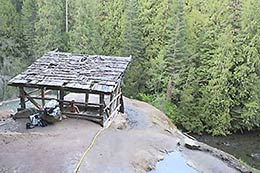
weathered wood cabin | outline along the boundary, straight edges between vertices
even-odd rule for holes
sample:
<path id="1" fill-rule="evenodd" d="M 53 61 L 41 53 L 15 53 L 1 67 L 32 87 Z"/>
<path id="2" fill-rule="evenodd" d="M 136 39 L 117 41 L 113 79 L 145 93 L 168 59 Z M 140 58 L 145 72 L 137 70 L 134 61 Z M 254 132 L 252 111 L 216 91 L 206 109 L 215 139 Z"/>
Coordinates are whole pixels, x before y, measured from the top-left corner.
<path id="1" fill-rule="evenodd" d="M 131 57 L 118 57 L 95 55 L 89 55 L 55 52 L 49 52 L 37 60 L 23 72 L 9 81 L 9 86 L 14 86 L 19 88 L 20 106 L 22 107 L 17 110 L 22 110 L 26 108 L 26 102 L 29 101 L 38 109 L 43 109 L 47 100 L 52 100 L 54 99 L 58 101 L 62 113 L 70 117 L 87 119 L 98 122 L 102 125 L 105 125 L 111 121 L 118 111 L 124 112 L 123 99 L 121 89 L 121 83 L 124 72 L 131 60 Z M 75 98 L 75 104 L 81 109 L 80 113 L 75 113 L 67 112 L 64 108 L 73 100 L 66 100 L 66 96 L 70 93 L 79 93 L 84 96 L 82 101 L 78 101 Z M 47 97 L 46 92 L 51 90 L 58 93 L 57 98 L 51 98 Z M 97 103 L 93 102 L 89 102 L 90 95 L 95 95 L 97 99 Z M 30 95 L 35 92 L 39 92 L 38 95 Z M 96 114 L 90 113 L 88 111 L 96 112 Z"/>

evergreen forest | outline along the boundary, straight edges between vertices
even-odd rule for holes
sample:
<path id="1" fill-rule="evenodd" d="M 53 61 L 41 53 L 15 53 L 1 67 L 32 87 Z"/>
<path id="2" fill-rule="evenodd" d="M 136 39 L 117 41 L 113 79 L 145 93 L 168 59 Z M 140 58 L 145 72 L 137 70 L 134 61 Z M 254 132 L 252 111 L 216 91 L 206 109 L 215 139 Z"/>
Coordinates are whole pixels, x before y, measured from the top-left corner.
<path id="1" fill-rule="evenodd" d="M 153 105 L 167 114 L 178 127 L 194 133 L 208 133 L 214 135 L 227 135 L 238 131 L 241 132 L 259 128 L 260 122 L 260 0 L 255 0 L 0 0 L 0 100 L 6 100 L 16 96 L 15 89 L 7 86 L 8 80 L 23 70 L 35 60 L 51 50 L 57 49 L 61 51 L 88 54 L 97 54 L 119 56 L 132 56 L 132 61 L 125 75 L 123 83 L 123 91 L 125 96 L 145 101 Z"/>

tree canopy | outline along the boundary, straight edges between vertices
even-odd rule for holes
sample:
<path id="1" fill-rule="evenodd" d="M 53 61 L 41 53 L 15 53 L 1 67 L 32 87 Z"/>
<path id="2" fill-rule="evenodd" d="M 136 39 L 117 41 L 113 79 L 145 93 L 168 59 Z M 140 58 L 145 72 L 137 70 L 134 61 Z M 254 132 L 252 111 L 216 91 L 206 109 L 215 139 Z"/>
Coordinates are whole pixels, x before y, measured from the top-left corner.
<path id="1" fill-rule="evenodd" d="M 188 131 L 199 133 L 205 132 L 215 135 L 226 135 L 233 132 L 253 129 L 260 127 L 260 67 L 260 1 L 255 0 L 137 0 L 54 0 L 0 0 L 0 101 L 15 96 L 14 90 L 6 86 L 8 80 L 45 53 L 58 48 L 59 51 L 65 51 L 89 54 L 97 54 L 123 56 L 132 55 L 132 62 L 125 76 L 123 84 L 123 91 L 126 96 L 143 100 L 152 104 L 166 113 L 176 125 Z M 65 27 L 66 13 L 66 1 L 68 2 L 68 17 L 69 29 L 67 33 Z"/>

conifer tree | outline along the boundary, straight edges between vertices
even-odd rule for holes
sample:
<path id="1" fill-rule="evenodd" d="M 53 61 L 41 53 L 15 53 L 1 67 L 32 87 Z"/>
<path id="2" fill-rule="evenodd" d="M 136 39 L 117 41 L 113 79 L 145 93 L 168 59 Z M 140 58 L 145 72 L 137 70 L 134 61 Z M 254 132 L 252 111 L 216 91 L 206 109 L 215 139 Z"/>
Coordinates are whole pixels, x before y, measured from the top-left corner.
<path id="1" fill-rule="evenodd" d="M 70 32 L 70 47 L 72 51 L 80 53 L 91 54 L 100 54 L 101 50 L 100 51 L 101 48 L 100 39 L 98 31 L 97 14 L 97 3 L 94 1 L 78 0 L 73 3 L 75 4 L 74 21 L 72 28 Z"/>
<path id="2" fill-rule="evenodd" d="M 61 51 L 65 51 L 67 48 L 67 41 L 65 33 L 65 3 L 63 0 L 59 0 L 55 1 L 48 0 L 46 1 L 38 1 L 38 11 L 37 15 L 38 19 L 36 23 L 35 22 L 36 36 L 35 49 L 37 57 L 41 56 L 47 52 L 58 48 L 60 52 Z"/>
<path id="3" fill-rule="evenodd" d="M 20 18 L 16 6 L 8 0 L 1 0 L 0 3 L 0 59 L 0 85 L 3 85 L 0 89 L 0 100 L 3 100 L 13 95 L 13 93 L 9 92 L 9 88 L 7 88 L 7 81 L 13 76 L 19 72 L 20 72 L 22 63 L 21 63 L 24 57 L 21 47 L 22 47 L 20 37 L 21 33 L 19 20 Z"/>
<path id="4" fill-rule="evenodd" d="M 121 48 L 120 53 L 121 56 L 132 56 L 132 61 L 127 73 L 124 79 L 124 84 L 123 86 L 124 90 L 124 94 L 131 97 L 137 97 L 139 93 L 144 92 L 144 88 L 145 78 L 146 77 L 144 69 L 144 59 L 145 61 L 144 52 L 144 47 L 142 38 L 142 34 L 140 26 L 140 22 L 138 17 L 140 12 L 139 5 L 137 0 L 130 0 L 125 7 L 124 13 L 122 17 L 122 32 L 121 37 L 122 43 L 120 47 Z"/>
<path id="5" fill-rule="evenodd" d="M 123 10 L 124 5 L 124 1 L 118 0 L 111 1 L 105 0 L 99 0 L 98 11 L 98 15 L 100 26 L 100 31 L 102 50 L 102 54 L 107 55 L 120 55 L 121 45 L 121 41 L 122 27 L 121 23 L 124 9 Z"/>
<path id="6" fill-rule="evenodd" d="M 234 130 L 249 130 L 255 127 L 259 127 L 260 123 L 260 119 L 258 114 L 260 106 L 260 100 L 259 95 L 260 89 L 259 84 L 260 80 L 259 76 L 260 74 L 258 69 L 260 64 L 259 53 L 259 45 L 260 33 L 258 27 L 260 23 L 259 21 L 254 19 L 259 17 L 258 9 L 260 7 L 258 2 L 251 0 L 241 2 L 243 1 L 231 1 L 230 4 L 233 14 L 230 20 L 233 25 L 233 40 L 236 47 L 234 56 L 233 60 L 235 65 L 232 69 L 232 86 L 233 84 L 232 96 L 234 103 L 232 107 L 232 116 L 233 120 L 232 122 Z"/>
<path id="7" fill-rule="evenodd" d="M 173 0 L 169 5 L 171 13 L 169 19 L 168 17 L 166 32 L 167 35 L 165 60 L 167 64 L 166 68 L 168 81 L 167 86 L 167 98 L 175 97 L 174 100 L 178 100 L 179 94 L 178 90 L 181 90 L 181 86 L 184 84 L 187 77 L 187 73 L 189 68 L 188 63 L 188 56 L 189 56 L 187 48 L 187 41 L 186 37 L 187 33 L 186 34 L 187 28 L 186 30 L 185 22 L 184 1 L 180 0 Z M 174 86 L 174 95 L 173 97 L 172 91 Z"/>
<path id="8" fill-rule="evenodd" d="M 37 10 L 38 12 L 37 1 L 35 0 L 24 0 L 22 10 L 22 15 L 21 20 L 23 28 L 23 37 L 24 43 L 26 47 L 26 53 L 28 64 L 32 63 L 35 59 L 35 52 L 34 48 L 36 35 L 35 26 L 35 24 L 37 20 Z"/>

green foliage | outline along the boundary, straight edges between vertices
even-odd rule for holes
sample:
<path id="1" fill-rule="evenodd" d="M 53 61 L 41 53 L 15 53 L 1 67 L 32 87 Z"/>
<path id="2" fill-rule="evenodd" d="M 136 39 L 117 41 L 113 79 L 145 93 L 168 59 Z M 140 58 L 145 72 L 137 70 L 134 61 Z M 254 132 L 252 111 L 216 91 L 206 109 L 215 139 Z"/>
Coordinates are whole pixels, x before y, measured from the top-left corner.
<path id="1" fill-rule="evenodd" d="M 39 57 L 46 53 L 47 52 L 58 48 L 61 51 L 66 51 L 67 47 L 67 38 L 65 33 L 65 12 L 64 10 L 65 4 L 63 0 L 56 0 L 54 1 L 49 0 L 45 1 L 38 1 L 38 11 L 37 15 L 38 19 L 35 24 L 36 36 L 35 42 L 36 56 Z"/>
<path id="2" fill-rule="evenodd" d="M 14 95 L 13 91 L 6 87 L 7 81 L 42 54 L 57 48 L 61 51 L 68 51 L 81 53 L 126 56 L 132 55 L 132 61 L 123 81 L 123 93 L 128 97 L 141 99 L 154 105 L 166 113 L 176 125 L 186 130 L 201 133 L 205 132 L 215 135 L 225 135 L 237 131 L 250 130 L 260 126 L 260 22 L 260 4 L 258 0 L 140 0 L 112 0 L 79 0 L 69 1 L 68 17 L 69 32 L 65 33 L 65 0 L 0 0 L 0 86 L 0 100 L 6 99 Z"/>
<path id="3" fill-rule="evenodd" d="M 176 112 L 176 106 L 173 106 L 171 102 L 166 96 L 167 95 L 162 94 L 158 95 L 158 94 L 153 95 L 149 95 L 141 93 L 140 95 L 140 99 L 142 99 L 144 101 L 153 105 L 157 108 L 164 112 L 164 113 L 172 119 L 175 119 L 177 115 Z"/>
<path id="4" fill-rule="evenodd" d="M 74 22 L 74 24 L 70 32 L 70 45 L 71 51 L 80 53 L 91 54 L 100 54 L 101 50 L 100 35 L 99 37 L 98 28 L 98 24 L 96 14 L 97 16 L 97 8 L 96 10 L 97 3 L 94 1 L 88 0 L 90 1 L 82 0 L 78 0 L 76 1 L 75 2 L 75 8 L 73 12 L 75 13 Z"/>
<path id="5" fill-rule="evenodd" d="M 4 86 L 0 88 L 0 100 L 4 100 L 8 98 L 13 95 L 11 92 L 12 90 L 6 86 L 7 82 L 10 78 L 12 76 L 13 76 L 19 72 L 22 65 L 22 62 L 24 55 L 22 51 L 22 47 L 21 34 L 20 25 L 19 20 L 20 22 L 20 17 L 18 13 L 18 7 L 14 6 L 16 4 L 11 3 L 11 1 L 0 0 L 0 5 L 0 59 L 0 85 Z"/>
<path id="6" fill-rule="evenodd" d="M 27 61 L 28 59 L 28 64 L 30 64 L 36 59 L 35 54 L 36 54 L 36 50 L 34 48 L 36 36 L 35 24 L 37 20 L 37 13 L 38 9 L 37 2 L 36 0 L 24 0 L 23 4 L 21 17 L 21 21 L 23 28 L 23 37 L 24 43 L 26 47 L 26 55 L 28 56 Z"/>

